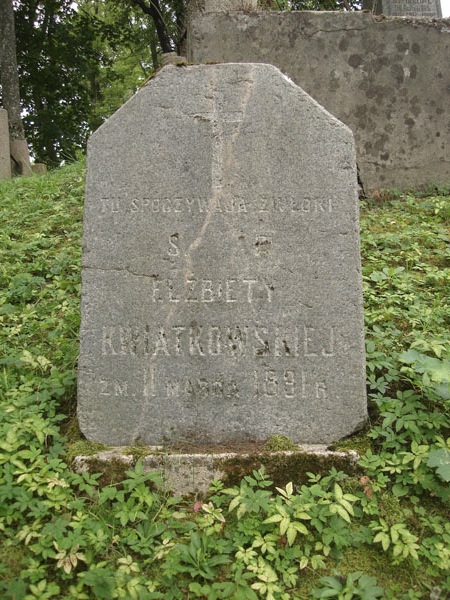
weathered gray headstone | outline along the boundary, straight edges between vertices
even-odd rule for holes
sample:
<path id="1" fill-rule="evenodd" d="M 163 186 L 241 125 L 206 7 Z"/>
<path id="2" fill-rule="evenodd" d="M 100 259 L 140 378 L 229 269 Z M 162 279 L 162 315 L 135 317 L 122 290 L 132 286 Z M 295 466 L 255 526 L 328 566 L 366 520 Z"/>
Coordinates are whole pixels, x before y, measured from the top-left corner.
<path id="1" fill-rule="evenodd" d="M 351 132 L 273 66 L 258 64 L 224 64 L 164 68 L 93 135 L 89 143 L 84 232 L 82 313 L 78 412 L 81 429 L 88 439 L 110 444 L 190 442 L 203 444 L 260 441 L 273 434 L 284 434 L 296 442 L 326 443 L 351 433 L 366 420 L 365 374 L 357 192 L 354 146 Z"/>
<path id="2" fill-rule="evenodd" d="M 11 169 L 10 146 L 9 139 L 8 118 L 8 114 L 6 110 L 0 107 L 0 179 L 7 179 L 11 178 Z"/>
<path id="3" fill-rule="evenodd" d="M 412 16 L 434 18 L 442 18 L 442 13 L 440 0 L 366 0 L 363 4 L 363 8 L 366 8 L 375 6 L 375 12 L 379 14 L 383 14 L 387 16 Z"/>

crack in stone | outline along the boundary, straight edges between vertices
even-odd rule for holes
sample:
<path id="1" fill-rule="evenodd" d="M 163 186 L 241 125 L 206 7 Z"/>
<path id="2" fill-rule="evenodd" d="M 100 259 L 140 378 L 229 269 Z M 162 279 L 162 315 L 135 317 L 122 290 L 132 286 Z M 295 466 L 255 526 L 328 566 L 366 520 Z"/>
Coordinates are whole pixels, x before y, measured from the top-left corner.
<path id="1" fill-rule="evenodd" d="M 136 272 L 131 269 L 126 267 L 122 268 L 104 268 L 86 265 L 83 265 L 83 269 L 94 271 L 104 272 L 108 273 L 109 272 L 121 272 L 119 273 L 125 272 L 136 277 L 141 277 L 151 279 L 155 279 L 159 278 L 154 274 L 150 275 L 144 273 L 140 273 Z"/>
<path id="2" fill-rule="evenodd" d="M 319 33 L 345 33 L 355 31 L 366 31 L 368 27 L 351 27 L 347 28 L 343 27 L 345 28 L 327 29 L 323 29 L 321 28 L 314 31 L 310 33 L 303 31 L 300 33 L 305 37 L 312 37 L 318 34 Z"/>
<path id="3" fill-rule="evenodd" d="M 190 244 L 185 254 L 182 275 L 185 289 L 188 289 L 188 280 L 194 276 L 193 255 L 203 242 L 205 235 L 213 217 L 217 215 L 216 209 L 220 198 L 224 196 L 223 182 L 232 174 L 235 163 L 234 147 L 241 132 L 241 125 L 245 118 L 248 106 L 254 87 L 254 80 L 251 76 L 238 82 L 244 84 L 244 90 L 234 91 L 235 99 L 241 98 L 241 105 L 234 115 L 240 115 L 237 119 L 226 119 L 220 105 L 220 95 L 218 89 L 218 78 L 220 74 L 215 70 L 211 70 L 212 75 L 209 83 L 211 90 L 211 94 L 205 94 L 205 97 L 210 99 L 210 109 L 206 114 L 196 113 L 193 119 L 211 122 L 212 145 L 211 168 L 211 194 L 204 220 L 196 237 Z M 138 440 L 140 436 L 140 425 L 146 412 L 150 406 L 151 396 L 148 389 L 153 385 L 154 371 L 154 361 L 152 357 L 144 372 L 144 399 L 133 439 Z M 174 304 L 168 311 L 163 327 L 168 329 L 177 308 Z M 227 139 L 226 134 L 226 122 L 238 124 L 235 131 Z M 228 80 L 224 83 L 229 85 Z"/>

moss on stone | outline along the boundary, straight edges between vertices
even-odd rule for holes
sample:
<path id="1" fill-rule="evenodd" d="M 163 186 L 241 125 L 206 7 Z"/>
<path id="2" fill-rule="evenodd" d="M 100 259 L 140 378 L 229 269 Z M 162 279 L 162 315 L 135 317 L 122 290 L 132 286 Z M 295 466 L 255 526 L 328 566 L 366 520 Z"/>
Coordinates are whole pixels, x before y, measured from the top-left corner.
<path id="1" fill-rule="evenodd" d="M 430 579 L 426 574 L 426 568 L 424 567 L 421 575 L 422 565 L 415 565 L 412 569 L 410 561 L 405 561 L 399 564 L 393 564 L 391 553 L 382 551 L 381 546 L 375 544 L 370 546 L 364 545 L 358 548 L 349 548 L 345 549 L 339 563 L 339 572 L 343 575 L 347 575 L 352 572 L 361 571 L 377 578 L 378 585 L 398 597 L 396 594 L 403 594 L 415 591 L 425 591 L 420 580 Z"/>
<path id="2" fill-rule="evenodd" d="M 78 421 L 77 417 L 73 416 L 62 428 L 62 432 L 67 439 L 69 444 L 85 439 L 81 432 Z"/>
<path id="3" fill-rule="evenodd" d="M 132 469 L 132 465 L 126 463 L 118 459 L 111 458 L 110 460 L 104 461 L 94 456 L 86 460 L 88 468 L 91 473 L 99 473 L 102 475 L 98 480 L 100 487 L 117 484 L 123 481 L 126 477 L 125 472 Z"/>
<path id="4" fill-rule="evenodd" d="M 25 558 L 26 551 L 23 545 L 15 547 L 10 544 L 4 544 L 0 546 L 0 563 L 3 569 L 7 570 L 8 574 L 12 579 L 20 576 L 21 571 L 24 567 L 26 563 L 26 556 Z"/>
<path id="5" fill-rule="evenodd" d="M 143 445 L 137 444 L 137 445 L 121 448 L 121 453 L 123 454 L 132 456 L 136 460 L 143 458 L 149 455 L 153 455 L 163 453 L 165 452 L 162 450 L 155 450 L 155 448 Z"/>
<path id="6" fill-rule="evenodd" d="M 108 446 L 100 443 L 90 442 L 84 439 L 80 439 L 68 445 L 66 453 L 67 461 L 70 464 L 76 456 L 91 456 L 95 455 L 100 452 L 108 449 Z"/>
<path id="7" fill-rule="evenodd" d="M 371 441 L 369 437 L 364 433 L 360 433 L 347 438 L 346 438 L 337 442 L 331 446 L 331 449 L 338 451 L 354 450 L 361 456 L 367 452 L 371 447 Z"/>
<path id="8" fill-rule="evenodd" d="M 426 566 L 415 564 L 413 569 L 409 561 L 405 561 L 399 564 L 393 564 L 392 557 L 389 552 L 383 552 L 379 545 L 362 545 L 358 548 L 348 547 L 343 549 L 337 561 L 329 557 L 325 562 L 328 567 L 324 570 L 303 569 L 293 597 L 298 598 L 310 598 L 312 588 L 321 587 L 319 581 L 321 577 L 333 573 L 339 577 L 346 578 L 350 573 L 361 572 L 377 578 L 377 584 L 390 593 L 389 597 L 402 598 L 410 598 L 413 592 L 425 592 L 428 588 L 422 583 L 425 581 L 430 582 L 430 576 L 426 574 Z M 440 582 L 436 579 L 434 584 L 438 586 Z"/>
<path id="9" fill-rule="evenodd" d="M 298 446 L 287 437 L 282 435 L 271 435 L 267 441 L 264 445 L 264 449 L 270 452 L 285 451 L 294 451 L 298 449 Z"/>
<path id="10" fill-rule="evenodd" d="M 350 463 L 349 456 L 337 456 L 333 454 L 316 454 L 299 451 L 294 452 L 284 452 L 274 453 L 268 452 L 250 455 L 236 456 L 229 458 L 218 458 L 215 462 L 215 466 L 224 472 L 223 480 L 226 486 L 238 485 L 244 476 L 251 474 L 253 470 L 259 470 L 262 466 L 276 487 L 283 487 L 291 481 L 298 486 L 307 482 L 309 473 L 326 475 L 331 467 L 340 470 L 344 470 L 348 473 L 355 472 L 357 467 Z"/>
<path id="11" fill-rule="evenodd" d="M 79 427 L 77 416 L 73 416 L 68 422 L 64 430 L 64 434 L 67 439 L 66 452 L 66 458 L 69 465 L 73 460 L 76 456 L 91 456 L 109 448 L 105 444 L 91 442 L 85 439 Z"/>

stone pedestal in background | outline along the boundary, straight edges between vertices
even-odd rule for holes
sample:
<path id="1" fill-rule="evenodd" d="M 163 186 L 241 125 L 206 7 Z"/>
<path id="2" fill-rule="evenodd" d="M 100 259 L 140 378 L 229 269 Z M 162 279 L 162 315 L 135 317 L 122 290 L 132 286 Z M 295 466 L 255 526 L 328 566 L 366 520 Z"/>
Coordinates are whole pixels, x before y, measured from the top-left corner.
<path id="1" fill-rule="evenodd" d="M 47 168 L 46 164 L 42 163 L 34 163 L 32 166 L 32 170 L 34 174 L 38 175 L 42 175 L 47 173 Z"/>
<path id="2" fill-rule="evenodd" d="M 383 14 L 387 16 L 409 16 L 435 18 L 442 18 L 442 12 L 440 0 L 364 0 L 362 5 L 363 9 L 373 10 L 377 14 Z"/>
<path id="3" fill-rule="evenodd" d="M 246 11 L 257 10 L 258 6 L 258 0 L 204 0 L 204 4 L 203 9 L 206 12 L 223 12 L 242 11 Z"/>

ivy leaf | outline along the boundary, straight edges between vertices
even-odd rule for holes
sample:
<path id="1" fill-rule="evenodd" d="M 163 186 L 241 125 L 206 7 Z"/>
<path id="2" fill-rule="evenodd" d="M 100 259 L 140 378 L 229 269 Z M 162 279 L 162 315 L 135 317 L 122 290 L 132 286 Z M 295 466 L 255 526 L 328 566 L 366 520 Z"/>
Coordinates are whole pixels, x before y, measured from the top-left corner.
<path id="1" fill-rule="evenodd" d="M 442 449 L 434 450 L 430 452 L 428 457 L 427 466 L 435 468 L 438 474 L 444 481 L 449 482 L 450 480 L 450 451 L 444 448 Z"/>
<path id="2" fill-rule="evenodd" d="M 399 497 L 404 496 L 408 494 L 408 488 L 404 486 L 400 483 L 395 483 L 392 489 L 392 494 L 393 492 L 394 496 Z"/>
<path id="3" fill-rule="evenodd" d="M 450 360 L 441 360 L 419 352 L 413 349 L 409 349 L 407 352 L 403 352 L 399 357 L 401 361 L 407 364 L 413 365 L 417 372 L 424 373 L 424 377 L 429 378 L 436 383 L 440 384 L 441 383 L 450 381 Z"/>
<path id="4" fill-rule="evenodd" d="M 434 392 L 441 398 L 445 400 L 450 400 L 450 384 L 446 382 L 445 383 L 441 383 L 433 387 Z"/>

